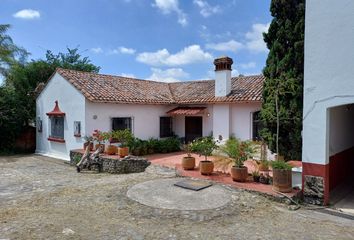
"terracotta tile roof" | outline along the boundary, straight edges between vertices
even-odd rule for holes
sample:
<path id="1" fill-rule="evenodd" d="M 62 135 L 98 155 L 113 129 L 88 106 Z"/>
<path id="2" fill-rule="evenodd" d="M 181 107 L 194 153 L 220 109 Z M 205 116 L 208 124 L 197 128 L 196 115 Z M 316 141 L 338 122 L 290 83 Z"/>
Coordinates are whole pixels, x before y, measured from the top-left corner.
<path id="1" fill-rule="evenodd" d="M 168 111 L 167 114 L 174 115 L 194 115 L 202 113 L 206 108 L 207 107 L 178 107 Z"/>
<path id="2" fill-rule="evenodd" d="M 261 75 L 238 77 L 232 78 L 232 91 L 227 97 L 214 97 L 214 90 L 215 80 L 192 81 L 171 83 L 167 83 L 108 75 L 84 72 L 59 68 L 56 71 L 76 88 L 89 100 L 93 102 L 133 103 L 154 104 L 176 104 L 209 103 L 250 102 L 258 102 L 262 100 L 262 89 L 264 77 Z"/>

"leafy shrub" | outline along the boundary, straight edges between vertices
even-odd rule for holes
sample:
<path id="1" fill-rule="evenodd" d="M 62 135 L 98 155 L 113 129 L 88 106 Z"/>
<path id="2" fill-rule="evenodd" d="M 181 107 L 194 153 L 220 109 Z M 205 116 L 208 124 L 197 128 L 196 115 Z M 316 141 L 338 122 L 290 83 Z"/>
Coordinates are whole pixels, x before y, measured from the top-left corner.
<path id="1" fill-rule="evenodd" d="M 73 161 L 76 165 L 81 159 L 81 156 L 77 154 L 73 156 Z"/>
<path id="2" fill-rule="evenodd" d="M 129 143 L 134 137 L 130 130 L 128 129 L 123 129 L 125 130 L 120 130 L 112 131 L 111 133 L 111 137 L 115 139 L 120 143 L 122 147 L 128 146 Z"/>
<path id="3" fill-rule="evenodd" d="M 244 165 L 244 161 L 251 157 L 254 152 L 254 149 L 251 141 L 242 141 L 236 138 L 231 138 L 226 141 L 225 145 L 221 146 L 220 148 L 221 152 L 227 155 L 227 157 L 231 158 L 234 162 L 234 166 L 239 167 L 243 167 Z"/>
<path id="4" fill-rule="evenodd" d="M 175 152 L 180 150 L 180 143 L 179 139 L 175 137 L 171 137 L 171 138 L 162 139 L 160 140 L 152 138 L 148 140 L 142 140 L 138 138 L 133 138 L 129 141 L 128 145 L 133 155 L 140 156 L 155 153 L 164 153 Z"/>
<path id="5" fill-rule="evenodd" d="M 290 170 L 292 169 L 291 165 L 285 162 L 286 161 L 279 160 L 275 160 L 277 161 L 273 161 L 272 160 L 271 165 L 273 169 L 286 170 Z"/>
<path id="6" fill-rule="evenodd" d="M 192 152 L 199 153 L 197 154 L 205 156 L 205 160 L 207 160 L 207 157 L 212 155 L 213 151 L 218 147 L 216 144 L 215 139 L 214 141 L 213 137 L 202 137 L 192 142 L 190 147 Z"/>

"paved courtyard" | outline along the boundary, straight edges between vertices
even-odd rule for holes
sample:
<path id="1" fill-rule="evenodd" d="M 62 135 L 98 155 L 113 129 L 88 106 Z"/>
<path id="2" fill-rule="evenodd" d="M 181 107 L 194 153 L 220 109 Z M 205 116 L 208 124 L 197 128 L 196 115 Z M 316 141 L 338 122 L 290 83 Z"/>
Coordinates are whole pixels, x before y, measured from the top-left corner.
<path id="1" fill-rule="evenodd" d="M 26 156 L 0 157 L 0 239 L 354 239 L 354 222 L 349 220 L 305 209 L 294 211 L 288 210 L 288 206 L 269 200 L 262 196 L 245 191 L 216 184 L 212 186 L 228 199 L 224 201 L 214 196 L 216 201 L 215 208 L 202 207 L 198 210 L 185 210 L 181 201 L 200 201 L 200 205 L 212 206 L 213 193 L 204 192 L 202 197 L 193 194 L 193 198 L 188 198 L 189 194 L 176 191 L 176 199 L 167 183 L 177 181 L 174 171 L 151 164 L 145 173 L 122 175 L 100 174 L 85 172 L 78 174 L 73 167 L 61 161 L 34 155 Z M 168 209 L 158 203 L 172 197 L 177 206 L 168 201 Z M 147 197 L 155 197 L 156 203 Z M 153 195 L 148 191 L 155 188 Z"/>

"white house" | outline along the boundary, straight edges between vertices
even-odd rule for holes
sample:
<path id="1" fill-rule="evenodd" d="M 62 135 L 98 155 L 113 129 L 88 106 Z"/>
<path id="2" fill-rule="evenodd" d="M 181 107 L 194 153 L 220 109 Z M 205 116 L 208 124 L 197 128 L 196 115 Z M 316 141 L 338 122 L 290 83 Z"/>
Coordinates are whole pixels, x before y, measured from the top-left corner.
<path id="1" fill-rule="evenodd" d="M 231 78 L 231 72 L 232 58 L 222 57 L 215 60 L 215 80 L 195 81 L 167 83 L 76 71 L 58 68 L 39 94 L 36 101 L 37 131 L 37 153 L 68 160 L 70 149 L 82 148 L 83 142 L 83 136 L 92 134 L 95 129 L 106 131 L 129 128 L 135 136 L 142 139 L 167 137 L 176 134 L 187 142 L 199 137 L 213 134 L 215 138 L 226 140 L 232 134 L 242 140 L 257 138 L 258 130 L 258 112 L 261 106 L 262 88 L 264 77 L 260 75 Z"/>
<path id="2" fill-rule="evenodd" d="M 353 178 L 354 166 L 354 0 L 312 0 L 306 2 L 305 45 L 304 99 L 303 122 L 303 152 L 302 156 L 303 166 L 304 196 L 306 201 L 321 204 L 331 203 L 333 199 L 339 197 L 334 191 L 345 184 L 354 184 Z"/>

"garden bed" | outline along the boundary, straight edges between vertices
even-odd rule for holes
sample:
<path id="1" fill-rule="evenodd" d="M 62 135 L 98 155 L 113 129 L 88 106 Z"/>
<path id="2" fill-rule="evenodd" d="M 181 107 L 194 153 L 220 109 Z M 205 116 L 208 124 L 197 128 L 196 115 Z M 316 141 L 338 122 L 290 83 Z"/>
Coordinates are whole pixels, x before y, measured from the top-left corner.
<path id="1" fill-rule="evenodd" d="M 152 163 L 146 159 L 141 157 L 133 156 L 129 156 L 122 158 L 121 158 L 117 155 L 109 155 L 101 154 L 100 157 L 102 161 L 102 172 L 106 172 L 114 174 L 120 174 L 135 173 L 144 172 L 147 167 Z M 76 164 L 75 160 L 75 156 L 79 156 L 81 158 L 83 154 L 83 150 L 79 149 L 75 150 L 71 150 L 70 153 L 70 162 L 71 166 Z"/>

